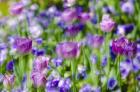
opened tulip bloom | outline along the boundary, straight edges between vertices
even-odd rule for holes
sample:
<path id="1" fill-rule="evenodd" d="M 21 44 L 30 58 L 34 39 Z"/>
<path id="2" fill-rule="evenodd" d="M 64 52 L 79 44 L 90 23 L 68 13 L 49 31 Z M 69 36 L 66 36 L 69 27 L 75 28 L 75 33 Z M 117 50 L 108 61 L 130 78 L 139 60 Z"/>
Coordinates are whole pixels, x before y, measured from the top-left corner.
<path id="1" fill-rule="evenodd" d="M 24 38 L 18 37 L 19 38 L 15 38 L 14 46 L 15 46 L 18 52 L 23 53 L 29 53 L 31 51 L 32 47 L 32 40 L 28 38 Z"/>

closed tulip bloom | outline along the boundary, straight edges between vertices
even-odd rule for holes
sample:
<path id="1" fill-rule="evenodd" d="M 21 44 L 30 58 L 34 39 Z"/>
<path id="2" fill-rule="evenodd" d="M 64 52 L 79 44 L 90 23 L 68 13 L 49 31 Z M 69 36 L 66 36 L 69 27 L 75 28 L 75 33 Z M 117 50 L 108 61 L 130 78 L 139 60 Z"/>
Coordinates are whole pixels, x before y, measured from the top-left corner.
<path id="1" fill-rule="evenodd" d="M 79 14 L 78 18 L 82 23 L 84 23 L 90 20 L 91 17 L 89 13 L 83 12 L 84 13 L 80 13 L 80 16 Z"/>
<path id="2" fill-rule="evenodd" d="M 31 51 L 32 47 L 32 40 L 28 38 L 24 38 L 18 37 L 17 39 L 16 37 L 14 44 L 18 52 L 23 53 L 29 53 Z"/>
<path id="3" fill-rule="evenodd" d="M 33 71 L 31 75 L 31 80 L 32 78 L 33 83 L 36 87 L 45 86 L 47 79 L 46 81 L 46 77 L 45 74 L 44 74 L 40 72 Z"/>
<path id="4" fill-rule="evenodd" d="M 56 52 L 58 56 L 65 58 L 74 58 L 79 56 L 80 52 L 80 47 L 78 43 L 74 42 L 61 42 L 63 43 L 59 43 L 56 47 Z"/>
<path id="5" fill-rule="evenodd" d="M 115 25 L 115 22 L 111 19 L 109 15 L 103 15 L 101 23 L 100 22 L 100 27 L 102 31 L 106 32 L 110 32 L 114 29 Z"/>
<path id="6" fill-rule="evenodd" d="M 65 34 L 68 36 L 76 36 L 84 27 L 84 25 L 80 23 L 78 23 L 76 24 L 70 25 L 65 28 Z"/>
<path id="7" fill-rule="evenodd" d="M 33 70 L 36 71 L 40 71 L 43 72 L 46 68 L 47 70 L 48 63 L 50 58 L 48 57 L 42 56 L 38 56 L 35 60 L 33 64 Z"/>
<path id="8" fill-rule="evenodd" d="M 24 6 L 22 3 L 15 3 L 17 4 L 13 4 L 10 8 L 10 10 L 11 14 L 16 15 L 18 15 L 22 13 Z"/>
<path id="9" fill-rule="evenodd" d="M 90 33 L 87 37 L 87 43 L 90 47 L 97 48 L 101 47 L 104 41 L 104 40 L 103 36 L 96 35 L 92 35 Z"/>
<path id="10" fill-rule="evenodd" d="M 71 23 L 76 17 L 76 10 L 72 8 L 70 8 L 65 10 L 64 10 L 61 15 L 61 20 L 67 23 Z"/>
<path id="11" fill-rule="evenodd" d="M 14 85 L 15 77 L 14 75 L 5 75 L 3 81 L 3 83 L 4 87 L 8 88 L 13 86 Z"/>

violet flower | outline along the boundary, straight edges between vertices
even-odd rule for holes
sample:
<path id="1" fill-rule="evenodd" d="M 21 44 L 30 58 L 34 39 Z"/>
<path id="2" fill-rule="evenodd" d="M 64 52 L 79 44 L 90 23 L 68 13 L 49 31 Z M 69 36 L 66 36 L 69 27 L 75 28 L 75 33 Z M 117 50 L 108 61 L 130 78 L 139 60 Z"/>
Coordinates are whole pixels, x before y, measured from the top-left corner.
<path id="1" fill-rule="evenodd" d="M 46 70 L 48 65 L 48 63 L 50 59 L 51 58 L 43 56 L 40 56 L 36 57 L 36 58 L 33 64 L 33 71 L 45 72 L 43 71 Z"/>
<path id="2" fill-rule="evenodd" d="M 76 36 L 84 27 L 84 25 L 80 23 L 76 23 L 78 24 L 68 25 L 65 29 L 65 34 L 68 36 Z"/>
<path id="3" fill-rule="evenodd" d="M 46 92 L 58 92 L 59 88 L 58 85 L 60 81 L 60 79 L 56 79 L 58 78 L 54 79 L 49 81 L 47 81 L 46 86 Z"/>
<path id="4" fill-rule="evenodd" d="M 126 60 L 120 63 L 120 70 L 122 78 L 125 79 L 129 74 L 132 69 L 132 61 L 130 59 L 126 59 Z"/>
<path id="5" fill-rule="evenodd" d="M 134 25 L 132 24 L 127 24 L 125 25 L 119 25 L 117 28 L 117 34 L 121 35 L 125 36 L 124 35 L 132 32 L 134 28 Z"/>
<path id="6" fill-rule="evenodd" d="M 77 17 L 76 10 L 72 8 L 70 8 L 65 10 L 64 10 L 61 15 L 61 20 L 67 23 L 70 23 Z"/>
<path id="7" fill-rule="evenodd" d="M 109 15 L 103 15 L 101 23 L 100 22 L 100 27 L 102 31 L 106 32 L 110 32 L 114 29 L 115 25 L 115 22 L 111 19 Z"/>
<path id="8" fill-rule="evenodd" d="M 31 51 L 32 47 L 32 40 L 28 38 L 24 38 L 18 37 L 19 38 L 15 38 L 14 46 L 15 46 L 18 52 L 23 53 L 29 53 Z"/>
<path id="9" fill-rule="evenodd" d="M 0 83 L 2 83 L 4 78 L 4 75 L 0 73 Z"/>
<path id="10" fill-rule="evenodd" d="M 129 14 L 133 14 L 134 12 L 134 6 L 132 2 L 128 1 L 127 2 L 123 2 L 121 6 L 122 13 L 123 12 Z"/>
<path id="11" fill-rule="evenodd" d="M 101 66 L 104 67 L 106 66 L 108 62 L 108 58 L 105 56 L 104 56 L 101 63 Z"/>
<path id="12" fill-rule="evenodd" d="M 102 45 L 104 41 L 104 38 L 101 36 L 97 35 L 93 35 L 89 34 L 87 37 L 87 44 L 91 47 L 96 48 L 100 48 Z"/>
<path id="13" fill-rule="evenodd" d="M 69 92 L 71 87 L 71 80 L 68 78 L 60 80 L 59 84 L 58 85 L 59 89 L 60 87 L 59 91 L 62 92 Z"/>
<path id="14" fill-rule="evenodd" d="M 78 17 L 79 20 L 83 23 L 85 23 L 91 19 L 91 17 L 89 13 L 83 12 L 84 13 L 80 13 Z"/>
<path id="15" fill-rule="evenodd" d="M 126 37 L 122 37 L 116 40 L 113 40 L 112 45 L 112 51 L 116 54 L 123 54 L 124 52 L 124 48 L 128 43 L 128 39 L 124 38 Z"/>
<path id="16" fill-rule="evenodd" d="M 79 56 L 80 54 L 80 47 L 78 43 L 74 42 L 61 42 L 63 43 L 59 43 L 56 47 L 56 52 L 58 56 L 65 58 L 75 58 Z"/>
<path id="17" fill-rule="evenodd" d="M 23 4 L 19 2 L 20 3 L 16 3 L 11 6 L 10 9 L 11 14 L 16 15 L 18 15 L 22 13 L 24 6 Z"/>
<path id="18" fill-rule="evenodd" d="M 130 42 L 124 47 L 124 55 L 130 58 L 131 58 L 135 57 L 137 48 L 137 45 L 135 43 L 131 42 Z"/>
<path id="19" fill-rule="evenodd" d="M 13 71 L 14 65 L 14 61 L 11 61 L 7 63 L 6 68 L 8 71 Z"/>
<path id="20" fill-rule="evenodd" d="M 36 87 L 45 86 L 47 79 L 46 81 L 46 77 L 45 74 L 44 74 L 40 72 L 33 71 L 31 74 L 31 78 L 33 82 L 33 83 Z"/>
<path id="21" fill-rule="evenodd" d="M 90 59 L 93 64 L 96 64 L 98 60 L 97 56 L 96 55 L 92 55 L 91 54 Z"/>
<path id="22" fill-rule="evenodd" d="M 100 87 L 92 87 L 91 85 L 87 84 L 86 84 L 78 91 L 81 92 L 101 92 L 101 91 Z"/>
<path id="23" fill-rule="evenodd" d="M 4 75 L 3 83 L 4 87 L 8 88 L 13 86 L 14 85 L 15 77 L 14 75 Z"/>
<path id="24" fill-rule="evenodd" d="M 52 60 L 52 61 L 56 67 L 61 66 L 63 62 L 63 59 L 58 57 L 53 59 Z"/>
<path id="25" fill-rule="evenodd" d="M 112 77 L 108 80 L 107 85 L 108 89 L 113 90 L 117 85 L 117 80 L 113 77 Z"/>

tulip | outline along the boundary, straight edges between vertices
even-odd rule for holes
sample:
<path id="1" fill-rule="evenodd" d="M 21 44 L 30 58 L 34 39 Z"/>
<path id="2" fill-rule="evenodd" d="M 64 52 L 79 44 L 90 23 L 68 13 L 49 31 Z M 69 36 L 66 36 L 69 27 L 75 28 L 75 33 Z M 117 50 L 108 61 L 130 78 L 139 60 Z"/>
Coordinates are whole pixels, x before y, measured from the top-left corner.
<path id="1" fill-rule="evenodd" d="M 5 75 L 3 81 L 3 83 L 4 87 L 8 88 L 13 86 L 14 85 L 15 77 L 14 75 Z"/>
<path id="2" fill-rule="evenodd" d="M 33 64 L 33 71 L 37 71 L 42 72 L 47 69 L 48 63 L 50 58 L 48 57 L 42 56 L 38 56 L 35 60 Z"/>
<path id="3" fill-rule="evenodd" d="M 90 46 L 94 48 L 98 48 L 101 47 L 104 41 L 104 38 L 101 36 L 97 35 L 93 35 L 89 34 L 87 37 L 87 44 Z"/>
<path id="4" fill-rule="evenodd" d="M 65 10 L 64 10 L 61 15 L 61 20 L 67 23 L 71 23 L 76 17 L 76 10 L 72 8 L 70 8 Z"/>
<path id="5" fill-rule="evenodd" d="M 100 22 L 100 27 L 102 31 L 106 32 L 110 32 L 114 29 L 115 25 L 115 22 L 111 19 L 109 15 L 103 15 L 101 23 Z"/>
<path id="6" fill-rule="evenodd" d="M 13 4 L 10 8 L 10 10 L 11 14 L 16 15 L 18 15 L 22 13 L 24 6 L 22 3 L 15 3 L 17 4 Z"/>
<path id="7" fill-rule="evenodd" d="M 79 56 L 80 52 L 80 47 L 78 43 L 74 42 L 62 42 L 64 43 L 59 43 L 56 47 L 56 52 L 58 56 L 65 58 L 74 58 Z"/>
<path id="8" fill-rule="evenodd" d="M 16 48 L 18 52 L 23 53 L 29 53 L 31 51 L 32 47 L 32 40 L 28 38 L 23 38 L 19 37 L 15 39 L 14 45 Z"/>
<path id="9" fill-rule="evenodd" d="M 46 79 L 45 74 L 43 74 L 39 72 L 33 71 L 31 75 L 31 80 L 32 78 L 33 83 L 36 87 L 45 86 L 47 80 Z"/>

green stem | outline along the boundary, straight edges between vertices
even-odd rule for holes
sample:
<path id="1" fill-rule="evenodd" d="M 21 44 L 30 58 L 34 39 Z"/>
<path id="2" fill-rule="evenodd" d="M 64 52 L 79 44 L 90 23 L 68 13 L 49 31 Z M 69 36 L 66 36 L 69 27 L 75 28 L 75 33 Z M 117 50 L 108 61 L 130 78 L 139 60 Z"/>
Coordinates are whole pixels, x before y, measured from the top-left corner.
<path id="1" fill-rule="evenodd" d="M 71 65 L 72 77 L 73 84 L 72 88 L 72 92 L 77 92 L 76 89 L 76 84 L 75 86 L 76 80 L 76 63 L 75 62 L 77 61 L 72 62 L 74 61 L 71 61 Z"/>

